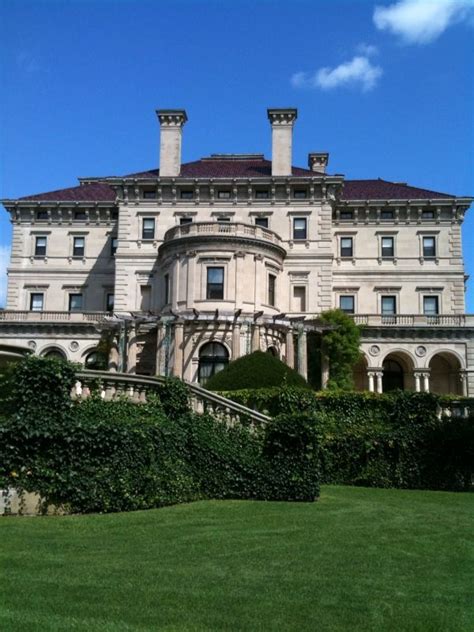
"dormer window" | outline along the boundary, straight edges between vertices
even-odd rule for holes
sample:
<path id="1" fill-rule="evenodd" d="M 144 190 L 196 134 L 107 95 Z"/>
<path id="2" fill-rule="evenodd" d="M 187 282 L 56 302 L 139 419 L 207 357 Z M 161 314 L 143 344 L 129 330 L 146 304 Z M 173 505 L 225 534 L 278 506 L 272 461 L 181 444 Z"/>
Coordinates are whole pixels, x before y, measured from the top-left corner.
<path id="1" fill-rule="evenodd" d="M 433 210 L 426 210 L 422 211 L 422 219 L 425 220 L 431 220 L 435 218 L 435 215 Z"/>
<path id="2" fill-rule="evenodd" d="M 194 196 L 194 194 L 192 190 L 182 190 L 180 193 L 180 198 L 183 200 L 192 200 Z"/>
<path id="3" fill-rule="evenodd" d="M 146 190 L 146 188 L 143 192 L 143 199 L 156 199 L 156 190 L 154 189 L 150 189 Z"/>
<path id="4" fill-rule="evenodd" d="M 394 215 L 393 210 L 385 209 L 381 211 L 381 216 L 380 216 L 382 220 L 390 220 L 394 219 Z"/>
<path id="5" fill-rule="evenodd" d="M 231 195 L 231 194 L 230 190 L 220 190 L 222 191 L 218 191 L 218 199 L 230 199 Z"/>
<path id="6" fill-rule="evenodd" d="M 293 195 L 294 198 L 297 199 L 306 199 L 307 197 L 307 191 L 304 189 L 295 189 Z"/>
<path id="7" fill-rule="evenodd" d="M 351 210 L 342 210 L 340 213 L 340 219 L 345 220 L 352 220 L 353 218 L 353 211 Z"/>
<path id="8" fill-rule="evenodd" d="M 257 190 L 255 193 L 256 200 L 257 199 L 268 199 L 269 197 L 269 191 L 267 190 Z"/>
<path id="9" fill-rule="evenodd" d="M 82 221 L 87 220 L 87 215 L 86 211 L 80 210 L 74 212 L 74 219 L 76 220 L 80 220 Z"/>
<path id="10" fill-rule="evenodd" d="M 44 210 L 38 210 L 36 214 L 36 220 L 42 221 L 43 220 L 47 220 L 49 219 L 48 215 L 48 211 Z"/>

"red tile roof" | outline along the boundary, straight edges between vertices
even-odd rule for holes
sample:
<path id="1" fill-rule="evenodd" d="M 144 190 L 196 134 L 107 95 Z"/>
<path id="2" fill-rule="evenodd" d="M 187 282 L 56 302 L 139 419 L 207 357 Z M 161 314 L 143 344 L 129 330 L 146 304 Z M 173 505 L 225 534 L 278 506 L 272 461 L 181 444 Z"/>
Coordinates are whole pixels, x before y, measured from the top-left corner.
<path id="1" fill-rule="evenodd" d="M 114 201 L 116 197 L 115 191 L 109 185 L 98 183 L 92 183 L 79 186 L 22 197 L 20 200 L 36 200 L 41 201 L 45 200 L 58 201 Z"/>
<path id="2" fill-rule="evenodd" d="M 193 178 L 254 178 L 271 176 L 271 162 L 260 155 L 246 156 L 222 156 L 216 155 L 196 161 L 183 164 L 180 177 Z M 342 195 L 342 200 L 351 200 L 430 199 L 455 197 L 451 195 L 379 179 L 369 179 L 367 180 L 345 180 Z M 70 188 L 23 197 L 19 200 L 84 201 L 114 201 L 116 196 L 115 192 L 109 185 L 97 182 Z M 137 173 L 129 174 L 121 177 L 142 179 L 159 177 L 159 170 L 156 169 Z M 292 167 L 292 176 L 309 177 L 316 175 L 312 170 L 296 167 Z"/>
<path id="3" fill-rule="evenodd" d="M 396 183 L 378 179 L 371 179 L 367 180 L 345 180 L 342 196 L 343 200 L 366 200 L 407 199 L 424 199 L 447 198 L 456 197 L 451 195 L 415 187 L 402 183 Z"/>

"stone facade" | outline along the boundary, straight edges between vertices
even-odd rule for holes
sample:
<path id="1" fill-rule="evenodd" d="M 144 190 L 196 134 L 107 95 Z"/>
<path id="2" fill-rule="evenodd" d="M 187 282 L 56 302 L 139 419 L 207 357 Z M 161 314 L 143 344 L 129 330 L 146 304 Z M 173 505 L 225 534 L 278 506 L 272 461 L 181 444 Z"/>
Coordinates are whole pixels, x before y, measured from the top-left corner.
<path id="1" fill-rule="evenodd" d="M 317 315 L 336 306 L 345 309 L 363 326 L 362 359 L 354 374 L 358 388 L 382 391 L 397 387 L 474 395 L 474 318 L 465 314 L 461 224 L 472 200 L 380 180 L 348 180 L 340 175 L 327 175 L 328 153 L 309 153 L 307 169 L 292 167 L 292 135 L 297 113 L 294 109 L 268 110 L 272 133 L 272 161 L 260 155 L 215 155 L 190 163 L 181 164 L 182 136 L 187 117 L 183 110 L 157 111 L 161 127 L 160 169 L 112 178 L 82 178 L 78 187 L 3 202 L 14 225 L 6 311 L 0 312 L 0 343 L 27 347 L 39 354 L 57 353 L 91 367 L 98 366 L 97 346 L 109 349 L 109 369 L 148 374 L 171 374 L 201 382 L 232 359 L 256 349 L 268 350 L 307 375 L 306 332 L 318 329 Z"/>

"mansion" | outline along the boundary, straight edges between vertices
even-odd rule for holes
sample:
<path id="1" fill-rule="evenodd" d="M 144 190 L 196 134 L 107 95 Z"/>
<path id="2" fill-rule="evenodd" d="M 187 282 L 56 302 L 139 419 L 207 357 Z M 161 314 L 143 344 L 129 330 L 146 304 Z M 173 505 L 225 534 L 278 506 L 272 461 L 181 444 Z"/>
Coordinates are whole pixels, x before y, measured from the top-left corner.
<path id="1" fill-rule="evenodd" d="M 182 138 L 187 118 L 185 110 L 158 110 L 160 128 L 159 169 L 119 176 L 79 178 L 79 186 L 2 201 L 11 218 L 13 234 L 6 309 L 0 311 L 0 353 L 11 354 L 27 349 L 40 355 L 58 355 L 88 367 L 148 375 L 175 375 L 200 384 L 230 361 L 255 350 L 269 351 L 307 377 L 309 333 L 320 330 L 318 314 L 337 307 L 351 315 L 362 328 L 361 360 L 355 370 L 356 388 L 380 392 L 397 388 L 474 396 L 474 316 L 465 315 L 465 276 L 460 226 L 472 200 L 381 179 L 355 180 L 327 173 L 328 153 L 309 152 L 307 168 L 292 166 L 292 136 L 298 112 L 294 109 L 268 109 L 272 140 L 271 161 L 258 154 L 215 154 L 187 164 L 181 161 Z"/>

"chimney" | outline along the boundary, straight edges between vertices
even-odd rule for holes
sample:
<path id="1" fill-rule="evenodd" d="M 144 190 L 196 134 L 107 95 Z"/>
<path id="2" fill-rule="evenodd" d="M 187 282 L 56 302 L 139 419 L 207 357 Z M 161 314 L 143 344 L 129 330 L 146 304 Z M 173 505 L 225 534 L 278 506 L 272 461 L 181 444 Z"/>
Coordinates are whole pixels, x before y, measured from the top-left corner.
<path id="1" fill-rule="evenodd" d="M 181 169 L 181 158 L 182 128 L 188 119 L 185 110 L 158 110 L 156 111 L 160 124 L 160 177 L 175 177 L 179 176 Z"/>
<path id="2" fill-rule="evenodd" d="M 311 171 L 323 174 L 326 172 L 326 168 L 328 164 L 329 156 L 328 152 L 320 152 L 318 153 L 312 153 L 308 154 L 308 165 Z"/>
<path id="3" fill-rule="evenodd" d="M 267 112 L 272 128 L 272 176 L 290 176 L 292 173 L 292 135 L 293 125 L 297 117 L 297 110 L 293 108 L 287 108 L 283 109 L 268 109 Z"/>

